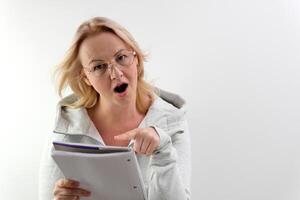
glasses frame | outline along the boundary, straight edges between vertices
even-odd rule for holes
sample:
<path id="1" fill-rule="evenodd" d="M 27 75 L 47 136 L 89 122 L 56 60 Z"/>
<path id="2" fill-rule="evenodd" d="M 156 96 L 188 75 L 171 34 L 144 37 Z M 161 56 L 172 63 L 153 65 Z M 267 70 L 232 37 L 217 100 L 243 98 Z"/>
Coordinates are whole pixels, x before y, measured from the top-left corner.
<path id="1" fill-rule="evenodd" d="M 115 66 L 120 66 L 127 67 L 129 66 L 133 63 L 134 59 L 135 55 L 136 57 L 136 52 L 133 50 L 126 50 L 125 48 L 125 51 L 127 51 L 131 53 L 133 55 L 132 60 L 129 64 L 125 65 L 123 65 L 119 64 L 116 60 L 115 62 L 117 56 L 115 56 L 111 59 L 109 60 L 111 61 L 104 61 L 103 64 L 107 64 L 107 69 L 105 70 L 109 71 L 109 70 L 111 71 L 112 66 L 117 67 Z M 96 67 L 92 67 L 92 69 L 91 68 L 87 67 L 83 67 L 87 72 L 98 77 L 101 75 L 95 75 L 95 72 L 98 70 L 93 69 L 94 68 Z M 120 67 L 119 68 L 120 70 Z"/>

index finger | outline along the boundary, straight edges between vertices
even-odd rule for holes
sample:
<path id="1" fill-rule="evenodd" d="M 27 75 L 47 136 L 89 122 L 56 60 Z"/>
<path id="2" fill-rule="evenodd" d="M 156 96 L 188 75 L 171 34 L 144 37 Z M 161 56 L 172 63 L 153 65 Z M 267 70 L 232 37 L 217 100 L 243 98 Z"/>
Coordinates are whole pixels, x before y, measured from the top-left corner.
<path id="1" fill-rule="evenodd" d="M 70 179 L 63 178 L 58 181 L 58 186 L 62 187 L 77 188 L 80 184 L 78 181 Z"/>
<path id="2" fill-rule="evenodd" d="M 134 139 L 138 132 L 139 128 L 137 128 L 132 130 L 131 130 L 119 135 L 115 136 L 114 135 L 114 139 L 119 140 L 129 140 Z"/>

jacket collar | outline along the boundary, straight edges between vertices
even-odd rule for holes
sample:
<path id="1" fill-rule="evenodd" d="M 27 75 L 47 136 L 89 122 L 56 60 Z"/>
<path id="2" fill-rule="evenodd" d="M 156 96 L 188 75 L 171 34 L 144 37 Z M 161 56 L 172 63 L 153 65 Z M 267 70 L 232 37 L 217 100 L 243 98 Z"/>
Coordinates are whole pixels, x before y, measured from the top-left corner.
<path id="1" fill-rule="evenodd" d="M 185 112 L 185 102 L 179 95 L 169 92 L 157 88 L 154 101 L 147 112 L 145 117 L 139 126 L 140 127 L 157 126 L 168 129 L 182 119 Z M 77 100 L 76 96 L 73 94 L 64 98 L 58 103 L 57 108 L 57 112 L 55 125 L 54 132 L 63 134 L 72 135 L 86 135 L 95 139 L 100 142 L 104 143 L 101 137 L 93 123 L 89 117 L 86 109 L 82 107 L 75 109 L 65 107 L 64 104 L 73 102 Z"/>

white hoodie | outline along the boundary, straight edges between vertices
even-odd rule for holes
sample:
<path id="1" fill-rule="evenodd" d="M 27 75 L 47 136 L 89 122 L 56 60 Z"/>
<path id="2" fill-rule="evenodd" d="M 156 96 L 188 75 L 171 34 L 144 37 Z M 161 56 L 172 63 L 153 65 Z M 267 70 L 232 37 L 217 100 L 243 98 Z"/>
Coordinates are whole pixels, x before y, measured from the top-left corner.
<path id="1" fill-rule="evenodd" d="M 150 107 L 139 127 L 141 128 L 148 127 L 154 127 L 160 137 L 160 145 L 151 156 L 140 155 L 136 155 L 141 171 L 143 178 L 148 200 L 190 200 L 190 175 L 191 171 L 190 152 L 190 140 L 188 127 L 185 115 L 186 113 L 184 100 L 179 96 L 166 91 L 160 90 L 158 95 Z M 39 200 L 50 200 L 54 198 L 53 193 L 55 182 L 59 179 L 64 177 L 60 170 L 51 156 L 53 148 L 52 141 L 60 141 L 81 143 L 92 144 L 105 145 L 98 131 L 89 117 L 85 108 L 71 109 L 61 105 L 66 102 L 73 102 L 77 99 L 74 94 L 64 98 L 58 103 L 55 127 L 54 131 L 49 134 L 50 135 L 41 160 L 39 176 Z"/>

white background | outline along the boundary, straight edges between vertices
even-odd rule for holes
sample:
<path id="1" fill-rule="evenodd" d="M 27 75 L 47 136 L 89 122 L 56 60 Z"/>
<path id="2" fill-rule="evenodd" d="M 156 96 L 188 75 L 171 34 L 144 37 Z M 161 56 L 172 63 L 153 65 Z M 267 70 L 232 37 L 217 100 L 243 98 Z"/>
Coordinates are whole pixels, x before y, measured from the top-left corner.
<path id="1" fill-rule="evenodd" d="M 192 199 L 220 200 L 300 200 L 300 49 L 300 2 L 296 0 L 210 0 L 188 1 L 162 0 L 158 1 L 125 0 L 113 1 L 77 1 L 73 0 L 25 1 L 7 0 L 0 3 L 0 55 L 1 129 L 0 200 L 37 199 L 38 177 L 38 170 L 41 153 L 47 135 L 51 133 L 54 124 L 55 108 L 58 99 L 51 81 L 51 68 L 60 62 L 70 44 L 76 29 L 81 22 L 95 16 L 104 16 L 114 19 L 127 28 L 150 56 L 146 66 L 148 80 L 153 81 L 157 86 L 180 94 L 188 101 L 192 146 Z"/>

